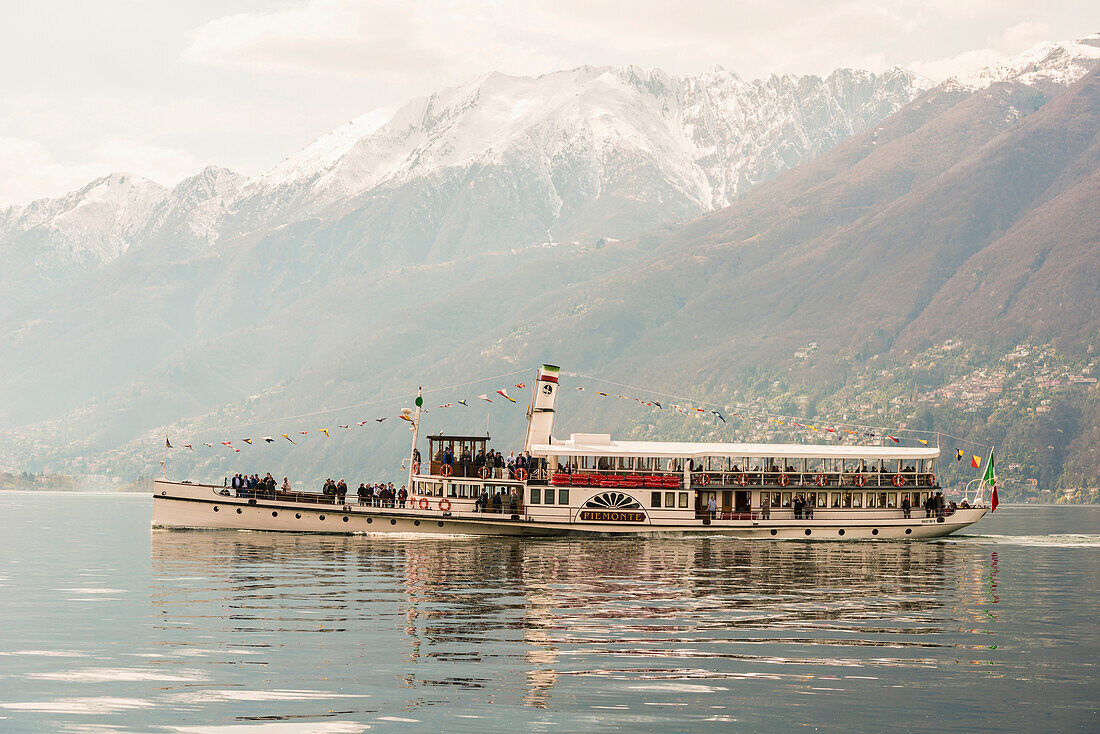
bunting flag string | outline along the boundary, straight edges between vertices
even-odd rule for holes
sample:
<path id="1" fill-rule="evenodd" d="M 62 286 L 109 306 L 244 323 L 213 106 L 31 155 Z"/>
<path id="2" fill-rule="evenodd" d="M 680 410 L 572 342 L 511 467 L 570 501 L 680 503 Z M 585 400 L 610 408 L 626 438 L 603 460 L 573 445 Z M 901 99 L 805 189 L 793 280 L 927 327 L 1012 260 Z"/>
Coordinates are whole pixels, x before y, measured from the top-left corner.
<path id="1" fill-rule="evenodd" d="M 715 421 L 715 426 L 729 423 L 727 416 L 744 421 L 755 421 L 758 426 L 782 426 L 811 431 L 823 438 L 841 441 L 863 438 L 901 443 L 898 432 L 888 433 L 875 427 L 846 422 L 820 426 L 802 422 L 796 418 L 754 411 L 748 412 L 739 406 L 717 405 L 693 400 L 689 403 L 672 403 L 669 407 L 685 417 L 707 417 Z M 598 397 L 613 397 L 634 402 L 643 407 L 664 411 L 664 403 L 651 397 L 647 399 L 635 395 L 594 391 Z M 503 387 L 494 391 L 476 395 L 477 399 L 493 404 L 490 394 L 499 395 L 511 404 L 519 402 L 509 392 L 509 388 Z M 571 375 L 665 397 L 676 397 L 643 388 L 639 388 L 585 375 Z M 935 434 L 955 439 L 965 444 L 982 445 L 940 432 L 903 429 L 902 433 L 918 433 Z M 470 408 L 467 397 L 439 404 L 437 409 L 449 409 L 459 405 Z M 355 421 L 355 425 L 361 428 L 372 422 L 382 423 L 393 414 Z M 410 424 L 416 424 L 410 408 L 404 408 L 397 417 Z M 317 428 L 312 431 L 331 439 L 330 428 Z M 293 445 L 299 445 L 291 436 L 291 432 L 277 434 Z M 229 441 L 220 443 L 238 454 L 242 452 Z M 971 464 L 975 468 L 981 467 L 981 459 L 973 455 Z M 521 390 L 528 388 L 525 382 L 514 383 L 514 389 Z M 254 446 L 254 438 L 238 439 L 248 446 Z M 961 461 L 965 452 L 956 448 L 956 461 Z M 275 438 L 268 436 L 261 438 L 266 444 L 275 443 Z M 914 438 L 920 445 L 929 446 L 928 439 Z M 574 386 L 575 392 L 584 392 L 589 388 L 580 385 Z M 306 438 L 311 431 L 301 429 L 297 434 Z M 475 380 L 452 388 L 475 384 L 487 380 Z M 352 423 L 337 425 L 343 430 L 350 430 Z M 193 445 L 189 443 L 178 446 L 193 451 Z M 202 442 L 202 446 L 214 449 L 214 443 Z M 175 448 L 165 437 L 166 448 Z M 317 415 L 331 411 L 318 411 L 307 415 Z M 444 388 L 430 390 L 437 393 Z M 427 413 L 428 409 L 422 408 L 421 413 Z"/>

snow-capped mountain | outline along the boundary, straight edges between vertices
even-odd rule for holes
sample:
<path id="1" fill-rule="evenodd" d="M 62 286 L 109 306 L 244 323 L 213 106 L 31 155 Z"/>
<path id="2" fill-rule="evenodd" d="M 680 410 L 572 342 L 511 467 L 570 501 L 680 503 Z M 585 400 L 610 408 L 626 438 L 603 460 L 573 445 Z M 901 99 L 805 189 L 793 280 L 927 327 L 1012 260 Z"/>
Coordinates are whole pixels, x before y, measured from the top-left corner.
<path id="1" fill-rule="evenodd" d="M 1043 42 L 1012 58 L 989 66 L 974 73 L 953 77 L 944 82 L 945 87 L 973 91 L 984 89 L 995 83 L 1013 81 L 1035 86 L 1045 84 L 1063 87 L 1073 83 L 1100 64 L 1100 32 L 1073 41 L 1059 42 Z"/>
<path id="2" fill-rule="evenodd" d="M 17 236 L 30 236 L 42 245 L 35 255 L 40 264 L 53 259 L 57 265 L 100 264 L 115 259 L 128 248 L 130 240 L 145 223 L 151 211 L 163 195 L 164 187 L 150 180 L 121 173 L 116 173 L 95 180 L 80 189 L 58 198 L 37 200 L 24 207 L 11 207 L 0 214 L 0 239 L 5 241 Z"/>
<path id="3" fill-rule="evenodd" d="M 880 74 L 842 68 L 825 77 L 784 75 L 749 81 L 718 67 L 694 76 L 672 76 L 658 70 L 585 66 L 534 77 L 490 73 L 467 84 L 367 114 L 344 124 L 249 181 L 224 169 L 210 167 L 170 189 L 122 173 L 105 177 L 63 197 L 0 210 L 0 313 L 47 295 L 112 262 L 132 248 L 149 245 L 180 253 L 195 252 L 249 233 L 273 232 L 283 225 L 311 219 L 326 229 L 325 247 L 354 242 L 357 268 L 440 262 L 546 241 L 596 241 L 605 237 L 622 238 L 732 204 L 755 186 L 876 125 L 932 86 L 928 81 L 898 67 Z M 1100 34 L 1069 42 L 1041 44 L 1017 58 L 940 86 L 961 94 L 1003 80 L 1054 88 L 1069 85 L 1100 61 Z"/>
<path id="4" fill-rule="evenodd" d="M 259 210 L 248 221 L 271 215 L 271 208 L 313 217 L 336 202 L 377 189 L 392 189 L 414 180 L 495 168 L 519 168 L 547 197 L 539 219 L 553 232 L 579 208 L 594 201 L 625 176 L 645 172 L 645 188 L 630 195 L 701 211 L 726 205 L 756 183 L 808 159 L 887 116 L 927 88 L 930 83 L 909 72 L 894 68 L 880 75 L 844 68 L 826 78 L 783 76 L 749 82 L 718 67 L 695 77 L 678 77 L 630 66 L 621 68 L 583 67 L 532 78 L 492 73 L 468 84 L 363 116 L 332 131 L 247 184 L 242 190 L 241 211 Z"/>

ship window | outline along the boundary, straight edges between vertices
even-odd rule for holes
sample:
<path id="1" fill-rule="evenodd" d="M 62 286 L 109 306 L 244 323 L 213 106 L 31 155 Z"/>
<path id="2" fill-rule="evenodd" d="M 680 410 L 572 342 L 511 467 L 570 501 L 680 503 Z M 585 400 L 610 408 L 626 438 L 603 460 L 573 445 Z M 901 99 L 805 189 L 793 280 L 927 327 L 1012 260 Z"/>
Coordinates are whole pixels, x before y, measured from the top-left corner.
<path id="1" fill-rule="evenodd" d="M 558 504 L 565 505 L 569 504 L 569 489 L 558 489 Z"/>
<path id="2" fill-rule="evenodd" d="M 887 507 L 886 506 L 887 499 L 887 495 L 884 491 L 878 494 L 877 502 L 877 506 L 881 508 Z"/>
<path id="3" fill-rule="evenodd" d="M 852 508 L 852 493 L 846 491 L 843 495 L 842 506 L 845 508 Z"/>
<path id="4" fill-rule="evenodd" d="M 679 508 L 687 508 L 689 505 L 688 497 L 688 493 L 682 491 L 679 495 Z"/>
<path id="5" fill-rule="evenodd" d="M 675 492 L 666 492 L 664 499 L 664 506 L 670 508 L 675 508 Z"/>
<path id="6" fill-rule="evenodd" d="M 792 493 L 790 492 L 781 492 L 781 507 L 786 508 L 791 507 Z"/>
<path id="7" fill-rule="evenodd" d="M 831 492 L 830 495 L 830 506 L 833 508 L 840 508 L 841 504 L 841 493 L 837 492 Z"/>
<path id="8" fill-rule="evenodd" d="M 822 508 L 827 507 L 827 492 L 819 492 L 817 495 L 817 507 Z"/>
<path id="9" fill-rule="evenodd" d="M 857 492 L 852 494 L 852 508 L 862 508 L 862 501 L 863 493 Z"/>
<path id="10" fill-rule="evenodd" d="M 771 507 L 776 508 L 781 506 L 781 493 L 777 492 L 772 493 L 772 498 Z"/>
<path id="11" fill-rule="evenodd" d="M 887 496 L 887 502 L 886 506 L 889 508 L 897 508 L 897 492 L 890 492 Z"/>
<path id="12" fill-rule="evenodd" d="M 875 493 L 869 492 L 866 495 L 866 508 L 874 508 L 877 506 Z"/>
<path id="13" fill-rule="evenodd" d="M 656 491 L 651 493 L 651 506 L 655 508 L 661 508 L 661 502 L 662 492 Z"/>
<path id="14" fill-rule="evenodd" d="M 541 497 L 541 490 L 535 486 L 530 489 L 530 504 L 539 504 Z"/>
<path id="15" fill-rule="evenodd" d="M 554 489 L 550 488 L 546 488 L 544 492 L 544 504 L 554 504 Z"/>

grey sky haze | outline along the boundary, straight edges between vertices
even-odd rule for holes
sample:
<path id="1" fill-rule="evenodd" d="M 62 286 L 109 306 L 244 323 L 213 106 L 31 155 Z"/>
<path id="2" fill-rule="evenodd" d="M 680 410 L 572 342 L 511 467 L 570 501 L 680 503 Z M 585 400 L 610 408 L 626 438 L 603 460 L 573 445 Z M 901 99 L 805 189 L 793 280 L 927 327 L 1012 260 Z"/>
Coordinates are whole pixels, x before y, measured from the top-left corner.
<path id="1" fill-rule="evenodd" d="M 531 75 L 584 64 L 639 65 L 687 75 L 718 64 L 750 79 L 776 73 L 825 74 L 842 65 L 877 70 L 898 64 L 937 80 L 979 68 L 1045 40 L 1067 40 L 1100 30 L 1100 2 L 967 0 L 747 0 L 497 2 L 493 0 L 305 0 L 281 2 L 189 0 L 185 2 L 9 0 L 0 6 L 0 206 L 63 193 L 111 171 L 128 171 L 168 185 L 211 162 L 254 175 L 333 127 L 368 111 L 472 79 L 489 71 Z"/>

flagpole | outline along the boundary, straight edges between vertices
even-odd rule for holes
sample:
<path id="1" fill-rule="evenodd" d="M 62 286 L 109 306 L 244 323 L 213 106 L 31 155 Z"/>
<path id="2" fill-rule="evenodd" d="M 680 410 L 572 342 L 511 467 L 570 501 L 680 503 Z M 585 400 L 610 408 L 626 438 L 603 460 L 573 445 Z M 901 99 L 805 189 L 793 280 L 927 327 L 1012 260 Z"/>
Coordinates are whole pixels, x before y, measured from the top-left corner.
<path id="1" fill-rule="evenodd" d="M 415 403 L 416 409 L 412 429 L 413 436 L 409 459 L 409 465 L 407 485 L 407 492 L 411 495 L 413 491 L 413 479 L 414 473 L 415 455 L 418 439 L 421 410 L 423 404 L 422 393 L 422 387 L 420 385 Z"/>
<path id="2" fill-rule="evenodd" d="M 162 479 L 166 479 L 166 467 L 168 451 L 169 439 L 167 433 L 165 437 L 164 456 L 162 462 Z"/>

